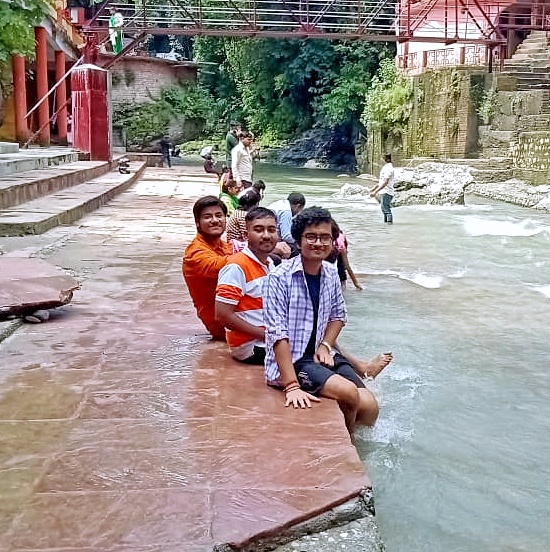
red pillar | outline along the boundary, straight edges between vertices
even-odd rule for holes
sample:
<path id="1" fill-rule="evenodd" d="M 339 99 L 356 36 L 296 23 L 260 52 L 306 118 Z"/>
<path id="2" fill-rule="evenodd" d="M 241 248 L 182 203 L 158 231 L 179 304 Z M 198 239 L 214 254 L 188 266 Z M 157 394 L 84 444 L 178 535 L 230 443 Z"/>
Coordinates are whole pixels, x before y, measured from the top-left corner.
<path id="1" fill-rule="evenodd" d="M 37 101 L 43 98 L 48 92 L 48 65 L 47 51 L 48 47 L 47 40 L 47 32 L 45 28 L 41 27 L 35 27 L 36 51 L 36 85 Z M 38 141 L 41 146 L 50 146 L 49 104 L 49 100 L 47 99 L 42 102 L 38 108 L 38 125 L 41 130 L 38 136 Z"/>
<path id="2" fill-rule="evenodd" d="M 18 55 L 12 55 L 12 69 L 14 89 L 15 118 L 16 140 L 22 143 L 25 142 L 29 134 L 27 122 L 25 116 L 27 112 L 26 72 L 25 67 L 25 57 Z"/>
<path id="3" fill-rule="evenodd" d="M 67 102 L 67 92 L 66 79 L 64 77 L 66 70 L 66 60 L 65 53 L 60 50 L 55 50 L 55 74 L 56 82 L 59 82 L 63 78 L 56 90 L 56 103 L 57 109 L 61 108 L 57 116 L 58 139 L 60 145 L 67 145 L 67 107 L 60 108 Z"/>
<path id="4" fill-rule="evenodd" d="M 86 64 L 77 68 L 71 73 L 73 141 L 73 147 L 90 154 L 90 160 L 111 160 L 108 100 L 107 89 L 108 71 L 94 65 Z"/>

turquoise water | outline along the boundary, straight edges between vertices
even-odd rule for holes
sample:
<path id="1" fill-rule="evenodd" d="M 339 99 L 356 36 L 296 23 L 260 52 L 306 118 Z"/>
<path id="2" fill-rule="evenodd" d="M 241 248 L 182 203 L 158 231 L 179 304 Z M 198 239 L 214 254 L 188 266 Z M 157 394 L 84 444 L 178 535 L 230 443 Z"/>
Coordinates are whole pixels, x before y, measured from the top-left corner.
<path id="1" fill-rule="evenodd" d="M 465 207 L 403 207 L 394 209 L 394 226 L 383 225 L 378 204 L 362 199 L 337 199 L 331 196 L 346 182 L 366 184 L 361 180 L 320 171 L 276 168 L 261 164 L 256 171 L 268 184 L 265 204 L 292 191 L 303 191 L 309 203 L 328 207 L 349 236 L 351 264 L 364 284 L 365 291 L 347 290 L 346 295 L 350 319 L 341 341 L 365 356 L 391 349 L 396 359 L 374 385 L 382 406 L 377 427 L 359 433 L 358 448 L 374 483 L 378 522 L 389 552 L 544 552 L 550 548 L 550 214 L 468 196 Z"/>

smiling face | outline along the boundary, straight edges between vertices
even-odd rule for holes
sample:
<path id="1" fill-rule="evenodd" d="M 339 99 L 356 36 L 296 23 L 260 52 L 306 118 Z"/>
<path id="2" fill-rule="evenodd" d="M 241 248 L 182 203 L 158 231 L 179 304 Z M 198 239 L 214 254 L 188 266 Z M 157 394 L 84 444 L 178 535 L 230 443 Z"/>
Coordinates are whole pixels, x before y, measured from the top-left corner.
<path id="1" fill-rule="evenodd" d="M 262 260 L 266 258 L 268 254 L 272 252 L 278 241 L 278 233 L 276 219 L 272 217 L 262 217 L 247 222 L 248 247 L 256 256 Z"/>
<path id="2" fill-rule="evenodd" d="M 332 227 L 330 222 L 322 222 L 317 224 L 307 226 L 302 234 L 299 245 L 302 258 L 306 261 L 321 261 L 327 258 L 331 253 L 333 246 Z"/>
<path id="3" fill-rule="evenodd" d="M 196 226 L 197 226 L 197 231 L 206 238 L 219 238 L 224 233 L 226 226 L 226 216 L 219 205 L 203 208 Z"/>

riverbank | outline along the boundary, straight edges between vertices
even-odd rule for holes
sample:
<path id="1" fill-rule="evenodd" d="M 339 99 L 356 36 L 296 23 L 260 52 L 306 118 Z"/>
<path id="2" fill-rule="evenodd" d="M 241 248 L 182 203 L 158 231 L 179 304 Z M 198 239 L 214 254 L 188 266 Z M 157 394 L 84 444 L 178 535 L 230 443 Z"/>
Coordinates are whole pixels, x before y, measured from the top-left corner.
<path id="1" fill-rule="evenodd" d="M 310 531 L 318 549 L 329 550 L 338 534 L 347 529 L 325 529 L 351 522 L 350 529 L 368 524 L 365 549 L 379 552 L 382 548 L 374 520 L 371 483 L 345 428 L 340 411 L 332 400 L 303 412 L 283 408 L 280 393 L 265 386 L 261 368 L 244 367 L 231 360 L 224 345 L 210 342 L 196 317 L 181 276 L 182 249 L 196 234 L 190 208 L 197 197 L 217 191 L 217 183 L 200 169 L 187 166 L 173 169 L 149 169 L 138 183 L 99 210 L 79 220 L 76 225 L 58 227 L 40 235 L 0 239 L 3 255 L 39 257 L 65 269 L 82 284 L 69 305 L 51 311 L 50 320 L 41 324 L 22 324 L 0 344 L 3 362 L 0 371 L 0 530 L 6 550 L 150 550 L 198 552 L 238 550 L 263 551 L 285 543 Z"/>

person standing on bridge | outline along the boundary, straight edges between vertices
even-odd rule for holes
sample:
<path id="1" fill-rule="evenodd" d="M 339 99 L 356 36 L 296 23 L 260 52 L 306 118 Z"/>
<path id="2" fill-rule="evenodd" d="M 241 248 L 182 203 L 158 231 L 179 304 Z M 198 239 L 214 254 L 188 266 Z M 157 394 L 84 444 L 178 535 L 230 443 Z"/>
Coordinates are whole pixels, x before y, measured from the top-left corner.
<path id="1" fill-rule="evenodd" d="M 109 30 L 109 35 L 112 47 L 113 52 L 116 56 L 122 51 L 123 47 L 123 38 L 122 29 L 124 24 L 124 20 L 122 14 L 114 7 L 110 7 Z"/>

